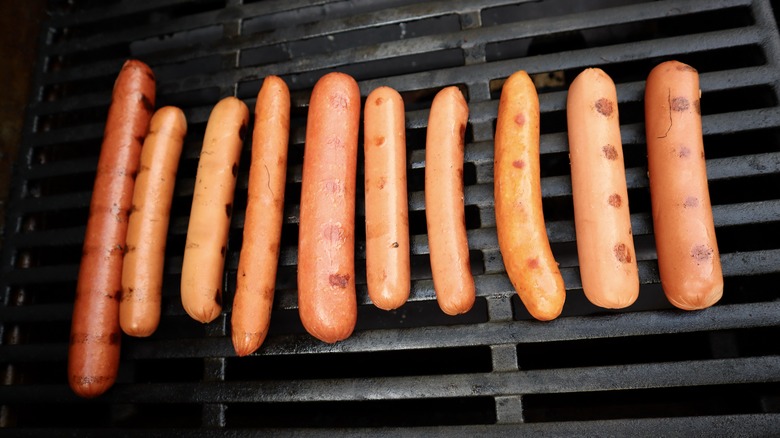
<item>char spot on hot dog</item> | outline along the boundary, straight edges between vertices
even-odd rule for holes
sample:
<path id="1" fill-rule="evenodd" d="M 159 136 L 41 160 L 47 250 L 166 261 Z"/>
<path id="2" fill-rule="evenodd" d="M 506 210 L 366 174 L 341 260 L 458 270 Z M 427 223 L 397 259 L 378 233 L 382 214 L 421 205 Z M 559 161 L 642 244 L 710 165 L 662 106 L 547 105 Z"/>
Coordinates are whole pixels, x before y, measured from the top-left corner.
<path id="1" fill-rule="evenodd" d="M 350 278 L 350 274 L 329 274 L 329 284 L 342 289 L 347 287 Z"/>
<path id="2" fill-rule="evenodd" d="M 515 116 L 514 121 L 518 126 L 523 126 L 525 123 L 526 119 L 524 114 L 523 113 L 519 113 Z"/>
<path id="3" fill-rule="evenodd" d="M 540 264 L 539 258 L 535 257 L 533 258 L 528 259 L 527 264 L 527 266 L 531 269 L 535 269 L 539 268 Z"/>
<path id="4" fill-rule="evenodd" d="M 622 263 L 629 263 L 633 260 L 630 252 L 627 246 L 623 243 L 618 243 L 613 248 L 614 254 L 617 260 Z"/>
<path id="5" fill-rule="evenodd" d="M 685 64 L 679 64 L 675 67 L 678 71 L 682 71 L 697 72 L 697 70 L 693 67 L 689 65 Z"/>
<path id="6" fill-rule="evenodd" d="M 152 102 L 145 94 L 141 93 L 140 101 L 142 105 L 147 112 L 152 113 L 154 110 L 154 105 Z"/>
<path id="7" fill-rule="evenodd" d="M 382 146 L 385 142 L 386 140 L 384 136 L 380 136 L 376 137 L 374 142 L 376 146 Z"/>
<path id="8" fill-rule="evenodd" d="M 704 244 L 698 244 L 693 247 L 691 251 L 691 255 L 694 260 L 698 263 L 702 262 L 706 262 L 712 258 L 714 252 L 712 248 Z"/>
<path id="9" fill-rule="evenodd" d="M 690 104 L 687 98 L 680 96 L 671 99 L 670 106 L 671 110 L 677 112 L 682 112 L 686 111 L 690 108 Z"/>
<path id="10" fill-rule="evenodd" d="M 375 105 L 379 106 L 380 105 L 384 102 L 384 99 L 381 97 L 377 97 L 375 101 Z"/>
<path id="11" fill-rule="evenodd" d="M 119 344 L 121 337 L 120 333 L 118 332 L 113 332 L 109 335 L 108 340 L 109 345 L 114 345 Z"/>
<path id="12" fill-rule="evenodd" d="M 693 196 L 688 196 L 685 200 L 683 204 L 684 208 L 691 208 L 698 207 L 699 203 L 699 199 Z"/>
<path id="13" fill-rule="evenodd" d="M 224 246 L 222 246 L 220 250 L 220 252 L 223 258 L 225 257 L 226 253 L 226 247 Z"/>
<path id="14" fill-rule="evenodd" d="M 521 169 L 525 167 L 525 162 L 522 160 L 514 160 L 512 164 L 514 168 Z"/>
<path id="15" fill-rule="evenodd" d="M 622 199 L 620 195 L 616 193 L 613 194 L 608 197 L 608 202 L 610 206 L 617 208 L 621 207 L 622 203 Z"/>
<path id="16" fill-rule="evenodd" d="M 232 207 L 233 209 L 232 203 L 227 203 L 225 206 L 225 210 L 227 218 L 231 218 L 232 214 Z"/>
<path id="17" fill-rule="evenodd" d="M 686 146 L 681 146 L 678 151 L 678 157 L 681 158 L 686 158 L 691 155 L 689 154 L 691 153 L 690 148 L 689 148 Z"/>
<path id="18" fill-rule="evenodd" d="M 617 149 L 612 145 L 608 144 L 602 147 L 602 151 L 605 157 L 609 160 L 615 160 L 618 158 L 618 154 Z"/>
<path id="19" fill-rule="evenodd" d="M 238 167 L 237 163 L 234 162 L 231 169 L 232 174 L 234 178 L 237 177 L 237 173 Z"/>
<path id="20" fill-rule="evenodd" d="M 241 125 L 239 129 L 239 137 L 241 140 L 243 142 L 246 136 L 247 126 L 247 124 L 245 120 Z"/>
<path id="21" fill-rule="evenodd" d="M 386 181 L 386 177 L 382 176 L 384 177 L 380 177 L 378 183 L 377 182 L 377 187 L 381 190 L 385 187 Z"/>
<path id="22" fill-rule="evenodd" d="M 601 98 L 596 101 L 595 105 L 595 109 L 601 114 L 608 117 L 612 114 L 613 110 L 613 102 L 606 98 Z"/>

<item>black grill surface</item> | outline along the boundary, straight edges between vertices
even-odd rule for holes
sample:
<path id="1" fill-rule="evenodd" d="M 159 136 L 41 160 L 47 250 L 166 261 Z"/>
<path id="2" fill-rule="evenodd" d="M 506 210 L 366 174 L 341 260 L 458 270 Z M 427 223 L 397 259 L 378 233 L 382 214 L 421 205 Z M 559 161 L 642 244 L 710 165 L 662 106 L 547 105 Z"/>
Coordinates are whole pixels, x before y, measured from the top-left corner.
<path id="1" fill-rule="evenodd" d="M 23 436 L 151 435 L 278 434 L 365 436 L 422 434 L 447 436 L 506 435 L 770 435 L 780 433 L 780 108 L 780 47 L 774 2 L 761 0 L 564 1 L 455 0 L 420 3 L 404 0 L 351 1 L 335 0 L 183 0 L 139 1 L 57 0 L 40 39 L 40 56 L 14 183 L 2 253 L 0 367 L 0 427 Z M 334 69 L 354 75 L 364 96 L 384 84 L 400 90 L 406 104 L 413 287 L 409 303 L 394 312 L 377 311 L 366 295 L 362 182 L 358 186 L 357 228 L 358 326 L 350 339 L 330 346 L 304 332 L 296 310 L 296 252 L 301 168 L 308 99 L 315 80 Z M 184 108 L 190 127 L 180 165 L 169 232 L 161 324 L 147 340 L 124 337 L 119 378 L 113 389 L 95 400 L 78 399 L 66 384 L 66 358 L 73 298 L 93 180 L 113 82 L 124 60 L 132 56 L 149 63 L 158 77 L 158 104 Z M 293 102 L 285 220 L 272 327 L 264 346 L 252 357 L 236 358 L 230 341 L 229 322 L 246 197 L 250 141 L 245 148 L 239 173 L 226 267 L 225 310 L 215 322 L 204 326 L 185 315 L 179 299 L 180 270 L 197 161 L 208 114 L 219 98 L 235 94 L 252 108 L 263 77 L 269 74 L 281 75 L 291 88 Z M 670 306 L 660 288 L 650 213 L 643 120 L 644 80 L 652 67 L 670 58 L 689 63 L 701 72 L 703 127 L 712 202 L 725 279 L 724 299 L 708 310 L 686 313 Z M 577 262 L 565 117 L 566 89 L 578 72 L 591 65 L 604 69 L 617 83 L 633 229 L 642 285 L 639 300 L 627 310 L 607 311 L 591 305 L 582 294 Z M 538 86 L 542 116 L 541 160 L 544 209 L 549 236 L 567 287 L 567 301 L 561 317 L 547 324 L 533 320 L 519 301 L 506 276 L 497 244 L 493 203 L 493 135 L 502 80 L 520 68 L 529 71 Z M 478 297 L 472 312 L 458 317 L 445 316 L 436 304 L 429 266 L 423 191 L 425 133 L 428 111 L 435 92 L 451 84 L 460 87 L 469 102 L 465 174 L 466 222 Z"/>

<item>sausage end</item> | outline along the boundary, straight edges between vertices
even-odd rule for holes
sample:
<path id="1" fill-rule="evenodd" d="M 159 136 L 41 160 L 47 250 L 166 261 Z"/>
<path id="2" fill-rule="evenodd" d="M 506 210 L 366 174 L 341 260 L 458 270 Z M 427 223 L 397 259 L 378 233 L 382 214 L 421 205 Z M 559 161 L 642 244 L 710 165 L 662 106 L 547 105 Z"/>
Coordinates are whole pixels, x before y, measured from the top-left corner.
<path id="1" fill-rule="evenodd" d="M 266 336 L 266 332 L 258 333 L 233 332 L 232 337 L 232 342 L 237 356 L 242 357 L 247 356 L 255 352 L 262 344 Z"/>

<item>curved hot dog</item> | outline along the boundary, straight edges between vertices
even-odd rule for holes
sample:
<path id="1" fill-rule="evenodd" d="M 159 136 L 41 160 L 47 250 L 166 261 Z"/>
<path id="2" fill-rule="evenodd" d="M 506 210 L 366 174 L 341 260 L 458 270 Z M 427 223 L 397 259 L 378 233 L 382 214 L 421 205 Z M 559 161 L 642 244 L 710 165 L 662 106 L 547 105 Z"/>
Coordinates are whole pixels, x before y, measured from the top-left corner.
<path id="1" fill-rule="evenodd" d="M 649 178 L 653 221 L 661 284 L 668 299 L 673 305 L 686 310 L 702 309 L 711 306 L 721 298 L 723 291 L 723 278 L 709 194 L 701 124 L 699 79 L 697 71 L 691 66 L 675 61 L 669 61 L 656 66 L 647 77 L 645 97 L 645 115 Z"/>
<path id="2" fill-rule="evenodd" d="M 122 296 L 120 304 L 120 325 L 125 333 L 132 336 L 144 337 L 152 334 L 159 324 L 164 260 L 170 211 L 179 160 L 187 127 L 185 115 L 179 108 L 168 106 L 156 111 L 151 120 L 149 130 L 141 152 L 140 169 L 136 179 L 127 233 L 127 251 L 124 258 L 122 273 Z"/>
<path id="3" fill-rule="evenodd" d="M 183 308 L 195 320 L 206 323 L 215 319 L 221 311 L 223 270 L 239 160 L 249 118 L 248 108 L 244 102 L 232 96 L 223 99 L 216 104 L 209 116 L 198 165 L 184 253 L 181 277 L 181 295 Z"/>
<path id="4" fill-rule="evenodd" d="M 93 397 L 102 394 L 115 382 L 118 373 L 121 334 L 119 324 L 119 301 L 121 293 L 121 275 L 129 213 L 132 203 L 135 176 L 138 171 L 142 144 L 147 132 L 155 101 L 155 81 L 153 73 L 147 65 L 137 60 L 128 60 L 123 66 L 115 82 L 98 163 L 77 283 L 68 356 L 68 376 L 70 387 L 78 396 Z"/>
<path id="5" fill-rule="evenodd" d="M 465 220 L 464 187 L 463 177 L 465 136 L 469 108 L 458 87 L 450 86 L 439 91 L 434 99 L 430 110 L 426 136 L 425 199 L 428 240 L 433 281 L 438 303 L 443 312 L 450 315 L 462 314 L 470 310 L 475 302 L 475 284 L 471 272 Z"/>
<path id="6" fill-rule="evenodd" d="M 540 320 L 550 320 L 560 316 L 566 296 L 563 280 L 551 250 L 545 226 L 542 205 L 539 146 L 540 136 L 540 119 L 538 95 L 532 81 L 525 71 L 518 71 L 510 76 L 504 84 L 500 98 L 494 148 L 494 192 L 497 235 L 502 258 L 509 278 L 522 301 L 531 315 Z"/>
<path id="7" fill-rule="evenodd" d="M 585 70 L 576 77 L 569 88 L 567 100 L 567 115 L 575 225 L 582 286 L 586 297 L 597 306 L 614 309 L 627 307 L 635 301 L 639 292 L 639 279 L 631 228 L 616 89 L 612 79 L 600 69 L 593 68 Z"/>
<path id="8" fill-rule="evenodd" d="M 387 310 L 396 309 L 405 303 L 410 293 L 410 264 L 406 164 L 405 117 L 403 100 L 398 92 L 388 87 L 379 87 L 371 92 L 367 98 L 364 113 L 365 197 L 366 231 L 366 271 L 369 297 L 377 307 Z"/>
<path id="9" fill-rule="evenodd" d="M 268 332 L 274 295 L 282 228 L 290 118 L 290 97 L 288 87 L 280 77 L 268 76 L 264 81 L 257 98 L 255 109 L 255 124 L 253 129 L 251 162 L 249 172 L 248 193 L 242 245 L 238 264 L 237 283 L 231 318 L 232 342 L 237 355 L 244 356 L 256 351 L 262 344 Z"/>
<path id="10" fill-rule="evenodd" d="M 357 317 L 357 301 L 355 283 L 354 250 L 354 224 L 356 184 L 357 151 L 360 117 L 360 92 L 356 81 L 348 75 L 341 73 L 329 73 L 318 80 L 312 92 L 308 113 L 301 190 L 298 260 L 298 299 L 300 318 L 306 330 L 313 336 L 325 342 L 332 343 L 347 338 L 354 329 Z"/>

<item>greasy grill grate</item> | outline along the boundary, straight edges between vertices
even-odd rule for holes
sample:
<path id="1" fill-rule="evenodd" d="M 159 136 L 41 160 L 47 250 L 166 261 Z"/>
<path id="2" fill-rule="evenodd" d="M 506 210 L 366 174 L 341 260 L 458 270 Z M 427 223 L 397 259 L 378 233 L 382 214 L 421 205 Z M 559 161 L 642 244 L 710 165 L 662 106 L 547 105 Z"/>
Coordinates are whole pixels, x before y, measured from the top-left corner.
<path id="1" fill-rule="evenodd" d="M 442 1 L 419 4 L 410 1 L 276 0 L 169 0 L 153 2 L 56 1 L 41 40 L 39 61 L 8 217 L 2 263 L 0 426 L 13 426 L 20 435 L 49 436 L 53 428 L 77 434 L 155 433 L 166 436 L 221 431 L 358 435 L 420 433 L 454 436 L 527 433 L 594 435 L 710 433 L 763 435 L 780 432 L 780 348 L 774 340 L 780 332 L 780 112 L 778 105 L 780 42 L 772 2 L 759 0 L 617 1 L 587 2 L 474 0 Z M 365 292 L 362 191 L 357 194 L 359 325 L 350 340 L 327 346 L 306 335 L 298 319 L 295 292 L 297 221 L 306 108 L 311 87 L 321 75 L 334 69 L 354 74 L 364 95 L 381 84 L 398 88 L 406 102 L 413 276 L 411 302 L 393 313 L 375 310 Z M 65 367 L 72 303 L 94 173 L 113 80 L 124 58 L 134 56 L 150 63 L 158 76 L 158 106 L 173 104 L 185 109 L 190 127 L 180 166 L 170 227 L 161 325 L 149 339 L 124 338 L 119 380 L 110 392 L 91 402 L 77 399 L 66 386 Z M 219 98 L 235 94 L 252 106 L 263 76 L 280 74 L 292 89 L 293 105 L 286 210 L 276 301 L 269 338 L 256 356 L 235 358 L 229 338 L 230 293 L 222 316 L 206 327 L 189 319 L 180 307 L 178 284 L 197 159 L 208 113 Z M 687 313 L 672 309 L 660 290 L 652 234 L 642 118 L 643 80 L 654 65 L 671 57 L 692 64 L 701 71 L 703 121 L 711 194 L 726 283 L 723 301 L 707 311 Z M 642 287 L 638 303 L 623 312 L 604 311 L 588 303 L 579 287 L 565 127 L 565 89 L 579 70 L 591 66 L 601 66 L 617 82 L 633 226 Z M 518 300 L 505 275 L 497 246 L 492 198 L 492 143 L 501 81 L 517 69 L 526 69 L 538 81 L 542 118 L 543 197 L 548 232 L 569 293 L 563 315 L 550 324 L 533 321 Z M 437 90 L 458 84 L 470 103 L 465 172 L 467 229 L 479 299 L 470 314 L 446 317 L 435 303 L 428 260 L 423 197 L 424 146 L 427 111 Z M 245 206 L 249 148 L 241 162 L 226 268 L 227 291 L 233 290 Z"/>

